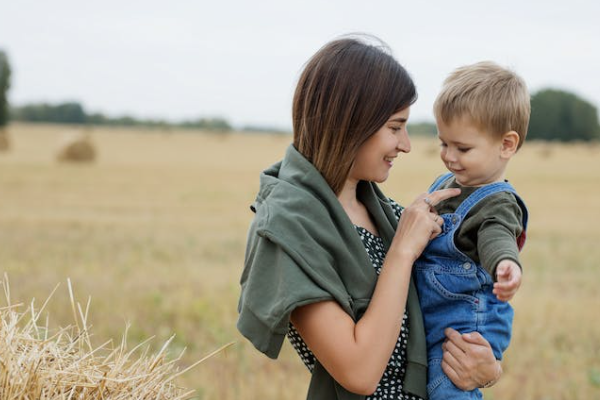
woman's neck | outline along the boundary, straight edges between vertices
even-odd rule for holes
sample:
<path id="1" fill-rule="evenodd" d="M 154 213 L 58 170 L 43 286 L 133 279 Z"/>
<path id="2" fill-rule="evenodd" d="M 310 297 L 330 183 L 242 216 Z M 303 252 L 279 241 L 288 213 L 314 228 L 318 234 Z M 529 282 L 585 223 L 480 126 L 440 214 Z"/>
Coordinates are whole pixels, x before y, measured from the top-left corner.
<path id="1" fill-rule="evenodd" d="M 363 227 L 378 237 L 378 231 L 369 214 L 367 208 L 357 199 L 357 191 L 358 181 L 352 181 L 348 180 L 340 192 L 337 197 L 352 223 L 357 226 Z"/>
<path id="2" fill-rule="evenodd" d="M 358 181 L 348 180 L 343 186 L 337 197 L 340 202 L 342 206 L 348 214 L 349 209 L 355 209 L 359 203 L 356 195 L 357 191 Z"/>

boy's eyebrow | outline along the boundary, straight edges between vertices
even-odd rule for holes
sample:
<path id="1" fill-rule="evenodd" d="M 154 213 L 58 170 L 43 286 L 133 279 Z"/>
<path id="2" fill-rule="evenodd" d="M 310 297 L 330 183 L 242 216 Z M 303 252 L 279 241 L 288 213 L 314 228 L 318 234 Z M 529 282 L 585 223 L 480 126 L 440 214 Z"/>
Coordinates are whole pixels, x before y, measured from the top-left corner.
<path id="1" fill-rule="evenodd" d="M 471 145 L 468 143 L 457 141 L 447 141 L 449 142 L 456 145 L 469 146 Z M 439 134 L 438 135 L 438 139 L 443 142 L 447 142 L 445 140 L 441 138 Z"/>

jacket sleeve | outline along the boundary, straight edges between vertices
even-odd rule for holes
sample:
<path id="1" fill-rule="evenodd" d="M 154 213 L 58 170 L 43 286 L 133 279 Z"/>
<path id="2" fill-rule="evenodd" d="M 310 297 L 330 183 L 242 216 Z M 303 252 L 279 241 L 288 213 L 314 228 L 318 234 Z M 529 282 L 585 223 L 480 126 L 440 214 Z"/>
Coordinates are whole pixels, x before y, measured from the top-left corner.
<path id="1" fill-rule="evenodd" d="M 495 271 L 499 262 L 506 259 L 512 260 L 520 266 L 517 238 L 523 230 L 522 218 L 522 212 L 517 202 L 511 194 L 506 194 L 506 196 L 498 196 L 488 203 L 486 203 L 486 212 L 487 216 L 482 222 L 479 228 L 477 246 L 480 259 L 482 265 L 496 281 Z"/>
<path id="2" fill-rule="evenodd" d="M 289 326 L 290 314 L 296 307 L 321 301 L 332 299 L 332 295 L 323 289 L 313 281 L 284 249 L 268 238 L 268 235 L 259 235 L 251 232 L 248 243 L 244 270 L 241 279 L 241 294 L 238 307 L 239 315 L 237 326 L 239 331 L 259 350 L 271 358 L 277 358 Z"/>

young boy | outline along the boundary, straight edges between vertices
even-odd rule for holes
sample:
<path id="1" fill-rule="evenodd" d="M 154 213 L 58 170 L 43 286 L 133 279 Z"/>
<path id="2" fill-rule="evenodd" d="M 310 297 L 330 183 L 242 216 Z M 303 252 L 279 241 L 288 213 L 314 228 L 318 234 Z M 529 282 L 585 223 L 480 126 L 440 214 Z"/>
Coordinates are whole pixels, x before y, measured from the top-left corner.
<path id="1" fill-rule="evenodd" d="M 510 341 L 513 311 L 507 301 L 513 297 L 521 282 L 521 270 L 518 254 L 524 243 L 528 209 L 505 178 L 506 165 L 525 140 L 530 113 L 530 98 L 525 82 L 514 73 L 488 61 L 458 68 L 446 80 L 434 106 L 443 162 L 450 173 L 438 178 L 429 191 L 456 186 L 462 189 L 462 194 L 434 206 L 444 221 L 443 232 L 430 243 L 416 264 L 415 275 L 427 334 L 428 360 L 428 390 L 430 400 L 447 399 L 482 399 L 479 389 L 468 392 L 457 389 L 442 370 L 442 348 L 445 328 L 451 327 L 462 333 L 477 331 L 490 342 L 496 358 L 500 360 Z M 487 387 L 494 382 L 481 382 L 481 387 Z"/>

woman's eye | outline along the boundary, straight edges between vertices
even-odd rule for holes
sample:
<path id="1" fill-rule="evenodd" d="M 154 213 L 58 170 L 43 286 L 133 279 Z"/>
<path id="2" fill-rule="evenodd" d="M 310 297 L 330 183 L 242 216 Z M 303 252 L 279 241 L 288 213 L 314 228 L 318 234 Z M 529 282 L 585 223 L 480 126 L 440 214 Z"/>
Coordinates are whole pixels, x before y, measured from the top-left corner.
<path id="1" fill-rule="evenodd" d="M 392 126 L 390 127 L 393 132 L 395 133 L 401 130 L 402 130 L 402 126 Z"/>

